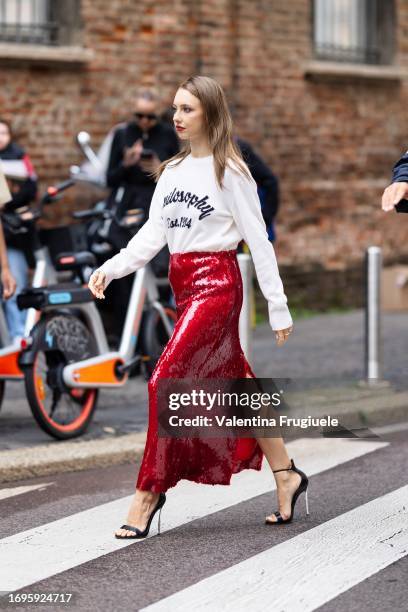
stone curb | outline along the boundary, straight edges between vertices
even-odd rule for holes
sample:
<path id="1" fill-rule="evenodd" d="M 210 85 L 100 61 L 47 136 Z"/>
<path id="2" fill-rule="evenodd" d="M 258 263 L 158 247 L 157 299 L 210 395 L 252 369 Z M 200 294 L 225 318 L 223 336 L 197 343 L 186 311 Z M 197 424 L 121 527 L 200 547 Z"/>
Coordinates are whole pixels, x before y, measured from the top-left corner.
<path id="1" fill-rule="evenodd" d="M 135 461 L 143 455 L 146 436 L 146 432 L 123 435 L 109 438 L 105 437 L 97 440 L 57 442 L 44 445 L 4 451 L 0 452 L 0 482 L 8 482 L 43 476 L 65 472 L 78 471 L 96 467 L 106 467 L 117 464 Z"/>

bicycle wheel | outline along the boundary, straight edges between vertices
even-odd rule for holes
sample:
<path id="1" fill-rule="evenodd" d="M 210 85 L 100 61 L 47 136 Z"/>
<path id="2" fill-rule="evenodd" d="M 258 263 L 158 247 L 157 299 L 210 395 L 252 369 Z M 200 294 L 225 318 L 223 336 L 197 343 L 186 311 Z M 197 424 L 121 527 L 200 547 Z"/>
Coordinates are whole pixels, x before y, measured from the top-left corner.
<path id="1" fill-rule="evenodd" d="M 79 389 L 65 386 L 62 375 L 64 366 L 71 363 L 97 355 L 96 343 L 85 324 L 75 314 L 60 313 L 42 318 L 33 329 L 33 353 L 31 363 L 23 367 L 27 397 L 33 416 L 41 428 L 56 439 L 67 439 L 76 437 L 84 433 L 90 422 L 97 404 L 98 389 Z"/>
<path id="2" fill-rule="evenodd" d="M 149 379 L 163 350 L 169 339 L 169 335 L 163 323 L 159 313 L 155 308 L 151 308 L 145 314 L 143 321 L 141 332 L 141 352 L 143 356 L 143 362 L 147 378 Z M 165 304 L 164 310 L 170 320 L 173 329 L 177 318 L 177 314 L 175 310 L 172 306 Z"/>

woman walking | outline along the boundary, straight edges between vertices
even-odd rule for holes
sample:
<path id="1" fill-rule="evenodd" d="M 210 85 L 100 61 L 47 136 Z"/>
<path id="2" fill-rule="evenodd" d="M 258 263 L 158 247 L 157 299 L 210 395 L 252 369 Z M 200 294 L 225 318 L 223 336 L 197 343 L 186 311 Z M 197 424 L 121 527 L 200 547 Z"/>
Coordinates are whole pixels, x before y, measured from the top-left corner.
<path id="1" fill-rule="evenodd" d="M 264 453 L 275 475 L 280 509 L 266 518 L 266 523 L 275 524 L 291 521 L 297 496 L 307 489 L 308 480 L 288 456 L 282 438 L 158 438 L 157 397 L 158 380 L 168 378 L 242 378 L 255 376 L 245 358 L 239 341 L 238 324 L 242 301 L 242 282 L 236 255 L 237 244 L 244 238 L 251 251 L 261 289 L 268 302 L 269 318 L 279 346 L 286 341 L 293 328 L 273 248 L 268 240 L 255 184 L 232 138 L 232 122 L 224 92 L 214 79 L 195 75 L 183 82 L 177 90 L 173 103 L 175 127 L 183 145 L 181 151 L 160 165 L 156 173 L 157 183 L 150 209 L 149 219 L 123 249 L 94 272 L 89 282 L 89 288 L 97 298 L 103 298 L 105 289 L 112 280 L 125 276 L 145 265 L 167 242 L 170 252 L 169 278 L 176 300 L 178 319 L 173 333 L 149 381 L 149 420 L 146 445 L 136 485 L 136 491 L 125 524 L 115 534 L 117 538 L 139 538 L 147 536 L 153 515 L 165 504 L 165 491 L 182 479 L 208 484 L 230 484 L 231 475 L 245 469 L 260 470 Z"/>

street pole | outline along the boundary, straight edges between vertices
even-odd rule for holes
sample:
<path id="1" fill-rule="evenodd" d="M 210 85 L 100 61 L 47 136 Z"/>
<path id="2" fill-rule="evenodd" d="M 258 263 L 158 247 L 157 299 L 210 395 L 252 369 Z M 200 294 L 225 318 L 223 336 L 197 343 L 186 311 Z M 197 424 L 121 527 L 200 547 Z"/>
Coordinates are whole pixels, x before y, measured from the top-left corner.
<path id="1" fill-rule="evenodd" d="M 381 345 L 380 306 L 380 291 L 382 260 L 381 248 L 373 246 L 367 248 L 366 253 L 366 294 L 365 317 L 365 372 L 367 384 L 379 382 L 381 375 Z"/>

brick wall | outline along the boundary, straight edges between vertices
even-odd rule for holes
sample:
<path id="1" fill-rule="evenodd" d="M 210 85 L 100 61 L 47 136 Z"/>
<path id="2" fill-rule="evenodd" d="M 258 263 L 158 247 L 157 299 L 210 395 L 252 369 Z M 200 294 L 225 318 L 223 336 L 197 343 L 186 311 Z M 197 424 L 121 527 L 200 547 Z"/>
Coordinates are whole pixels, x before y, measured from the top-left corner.
<path id="1" fill-rule="evenodd" d="M 253 143 L 281 179 L 282 206 L 277 226 L 278 238 L 276 249 L 289 284 L 291 269 L 297 276 L 314 269 L 324 291 L 324 273 L 339 277 L 360 266 L 365 247 L 370 244 L 383 245 L 386 261 L 408 257 L 408 221 L 404 216 L 384 215 L 379 208 L 380 196 L 389 179 L 391 166 L 408 144 L 408 124 L 406 118 L 408 91 L 407 81 L 363 80 L 350 77 L 311 80 L 305 77 L 303 64 L 311 59 L 311 3 L 306 0 L 171 0 L 82 0 L 83 45 L 95 50 L 95 59 L 81 68 L 60 64 L 11 63 L 1 59 L 0 113 L 13 120 L 24 146 L 32 156 L 43 185 L 53 180 L 64 178 L 70 165 L 81 159 L 73 138 L 80 129 L 88 129 L 97 145 L 113 123 L 126 118 L 135 88 L 141 84 L 157 86 L 163 98 L 163 108 L 171 102 L 178 83 L 191 74 L 202 73 L 218 79 L 226 89 L 238 132 Z M 397 22 L 396 43 L 398 64 L 408 69 L 408 0 L 396 0 Z M 67 222 L 72 205 L 72 196 L 48 212 L 48 224 Z M 90 197 L 89 191 L 76 188 L 77 203 Z"/>

